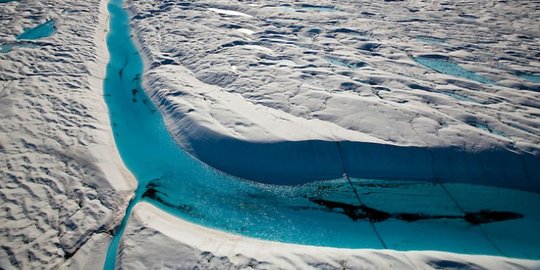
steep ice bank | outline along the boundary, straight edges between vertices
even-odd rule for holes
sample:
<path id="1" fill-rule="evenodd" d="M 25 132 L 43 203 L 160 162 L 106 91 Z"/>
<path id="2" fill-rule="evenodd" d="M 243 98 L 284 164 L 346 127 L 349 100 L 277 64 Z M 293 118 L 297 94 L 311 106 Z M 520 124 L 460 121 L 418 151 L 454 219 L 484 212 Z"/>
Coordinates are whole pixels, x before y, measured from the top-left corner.
<path id="1" fill-rule="evenodd" d="M 345 173 L 354 177 L 386 179 L 401 179 L 448 182 L 463 182 L 533 190 L 537 190 L 540 177 L 540 160 L 535 152 L 530 153 L 519 149 L 507 149 L 508 144 L 503 137 L 496 137 L 484 130 L 477 131 L 468 125 L 452 128 L 442 128 L 437 132 L 449 134 L 460 141 L 456 142 L 441 141 L 441 146 L 409 145 L 391 143 L 367 134 L 346 129 L 326 121 L 296 117 L 268 107 L 252 104 L 238 95 L 220 91 L 217 87 L 200 82 L 187 70 L 179 66 L 163 66 L 146 73 L 145 85 L 160 108 L 164 111 L 167 124 L 172 133 L 183 146 L 204 162 L 222 171 L 248 179 L 275 184 L 298 184 L 316 180 L 339 178 Z M 427 129 L 431 122 L 421 119 L 412 119 L 418 130 Z M 462 144 L 471 144 L 477 148 L 473 151 L 464 151 Z M 469 132 L 469 138 L 460 138 L 462 132 Z M 485 142 L 484 138 L 493 138 L 495 142 Z"/>

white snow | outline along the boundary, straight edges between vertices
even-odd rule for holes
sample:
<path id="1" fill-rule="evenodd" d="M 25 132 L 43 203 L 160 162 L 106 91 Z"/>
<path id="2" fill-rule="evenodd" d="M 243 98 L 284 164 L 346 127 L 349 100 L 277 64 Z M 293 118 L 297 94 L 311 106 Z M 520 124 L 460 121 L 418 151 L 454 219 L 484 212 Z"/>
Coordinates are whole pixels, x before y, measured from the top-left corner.
<path id="1" fill-rule="evenodd" d="M 241 29 L 237 29 L 237 31 L 248 35 L 251 35 L 255 33 L 256 32 L 250 29 L 244 28 L 239 28 Z"/>
<path id="2" fill-rule="evenodd" d="M 264 51 L 268 52 L 272 52 L 273 51 L 269 48 L 257 45 L 245 45 L 241 46 L 241 47 L 250 49 Z"/>
<path id="3" fill-rule="evenodd" d="M 219 14 L 229 15 L 236 16 L 246 17 L 250 18 L 254 16 L 252 16 L 238 11 L 221 9 L 215 8 L 208 8 L 208 10 L 215 12 Z"/>
<path id="4" fill-rule="evenodd" d="M 110 233 L 120 222 L 137 183 L 119 157 L 112 134 L 108 113 L 103 97 L 103 80 L 108 56 L 105 41 L 108 25 L 107 1 L 79 1 L 75 2 L 53 1 L 16 1 L 8 3 L 0 3 L 1 25 L 0 44 L 15 42 L 16 35 L 40 22 L 55 18 L 58 29 L 52 36 L 31 42 L 36 46 L 18 47 L 5 54 L 0 54 L 0 154 L 0 198 L 2 210 L 0 217 L 0 269 L 58 269 L 62 264 L 71 269 L 95 268 L 102 260 L 106 252 Z M 64 9 L 73 11 L 61 14 Z"/>

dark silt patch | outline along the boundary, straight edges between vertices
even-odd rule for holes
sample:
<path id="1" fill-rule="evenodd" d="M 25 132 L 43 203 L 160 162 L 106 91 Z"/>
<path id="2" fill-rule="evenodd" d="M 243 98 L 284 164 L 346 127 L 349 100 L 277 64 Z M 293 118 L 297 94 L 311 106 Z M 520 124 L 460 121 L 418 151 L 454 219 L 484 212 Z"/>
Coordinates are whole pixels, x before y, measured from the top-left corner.
<path id="1" fill-rule="evenodd" d="M 354 221 L 361 220 L 368 220 L 372 222 L 382 222 L 392 218 L 408 222 L 414 222 L 423 220 L 442 219 L 462 219 L 466 222 L 472 225 L 476 225 L 523 218 L 522 214 L 506 211 L 481 210 L 476 212 L 467 212 L 463 215 L 438 215 L 418 213 L 409 213 L 405 212 L 399 213 L 391 213 L 363 205 L 358 205 L 316 198 L 309 198 L 310 201 L 318 205 L 323 206 L 332 211 L 337 209 L 341 209 L 345 215 Z"/>

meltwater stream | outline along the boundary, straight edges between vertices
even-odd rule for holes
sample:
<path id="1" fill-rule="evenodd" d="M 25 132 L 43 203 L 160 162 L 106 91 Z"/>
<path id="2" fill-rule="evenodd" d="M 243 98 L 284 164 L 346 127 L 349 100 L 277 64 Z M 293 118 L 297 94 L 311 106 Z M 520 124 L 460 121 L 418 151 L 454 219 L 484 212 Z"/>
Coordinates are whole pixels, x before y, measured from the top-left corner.
<path id="1" fill-rule="evenodd" d="M 344 178 L 292 187 L 267 185 L 247 181 L 223 174 L 207 166 L 183 151 L 169 134 L 159 111 L 141 88 L 142 59 L 131 39 L 127 12 L 122 9 L 122 0 L 111 0 L 108 7 L 110 14 L 110 29 L 107 40 L 110 57 L 104 87 L 117 147 L 125 164 L 136 177 L 139 183 L 135 198 L 129 205 L 125 218 L 111 241 L 104 269 L 114 269 L 118 245 L 132 208 L 138 201 L 145 200 L 170 213 L 190 221 L 230 232 L 263 239 L 302 244 L 349 248 L 388 248 L 402 250 L 436 250 L 478 254 L 488 254 L 527 258 L 540 258 L 540 233 L 535 228 L 540 228 L 540 195 L 526 192 L 459 184 L 440 184 L 405 181 L 383 181 Z"/>

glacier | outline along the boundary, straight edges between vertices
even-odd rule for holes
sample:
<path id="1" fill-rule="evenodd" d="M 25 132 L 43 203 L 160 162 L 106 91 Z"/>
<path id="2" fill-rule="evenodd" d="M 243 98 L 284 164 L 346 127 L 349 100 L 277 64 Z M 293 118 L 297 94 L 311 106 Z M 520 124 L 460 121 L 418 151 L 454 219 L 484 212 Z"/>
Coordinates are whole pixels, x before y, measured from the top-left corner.
<path id="1" fill-rule="evenodd" d="M 94 269 L 103 264 L 112 238 L 118 237 L 117 268 L 175 267 L 232 268 L 357 268 L 363 265 L 408 269 L 453 267 L 487 269 L 513 267 L 520 269 L 538 269 L 536 233 L 531 229 L 538 216 L 537 198 L 540 177 L 538 103 L 538 31 L 532 24 L 538 9 L 535 2 L 506 3 L 437 2 L 277 1 L 232 2 L 228 1 L 126 1 L 134 41 L 143 57 L 144 71 L 137 79 L 143 86 L 129 94 L 129 100 L 164 118 L 163 132 L 171 135 L 186 153 L 180 179 L 173 175 L 139 175 L 121 149 L 117 122 L 104 101 L 112 97 L 103 88 L 106 66 L 110 59 L 105 40 L 109 27 L 108 1 L 65 3 L 53 0 L 44 2 L 1 1 L 0 64 L 0 153 L 2 182 L 0 192 L 3 201 L 1 269 L 42 268 Z M 342 230 L 327 230 L 347 241 L 368 243 L 367 237 L 349 238 L 346 231 L 375 229 L 385 240 L 381 248 L 376 238 L 363 249 L 319 247 L 329 245 L 324 235 L 316 236 L 328 221 L 340 224 Z M 322 215 L 329 218 L 305 233 L 305 240 L 279 238 L 281 227 L 315 223 Z M 470 250 L 456 250 L 449 228 L 469 232 Z M 54 31 L 19 41 L 16 37 L 45 21 Z M 382 222 L 361 219 L 364 205 L 391 215 Z M 240 220 L 219 212 L 256 213 L 245 221 L 246 229 L 232 225 Z M 178 185 L 178 181 L 203 167 L 208 176 Z M 509 221 L 491 222 L 485 208 L 508 214 Z M 256 214 L 267 214 L 284 206 L 291 207 L 281 220 Z M 439 235 L 445 247 L 434 247 L 423 236 Z M 191 210 L 206 206 L 206 221 Z M 279 229 L 267 235 L 263 227 L 273 223 Z M 424 66 L 416 60 L 425 58 L 439 66 Z M 396 251 L 416 249 L 424 242 L 425 251 Z M 147 170 L 169 167 L 165 162 Z M 317 215 L 297 214 L 308 209 Z M 420 199 L 430 199 L 431 205 L 422 204 Z M 417 234 L 423 227 L 429 234 Z M 512 242 L 522 244 L 516 251 Z"/>

